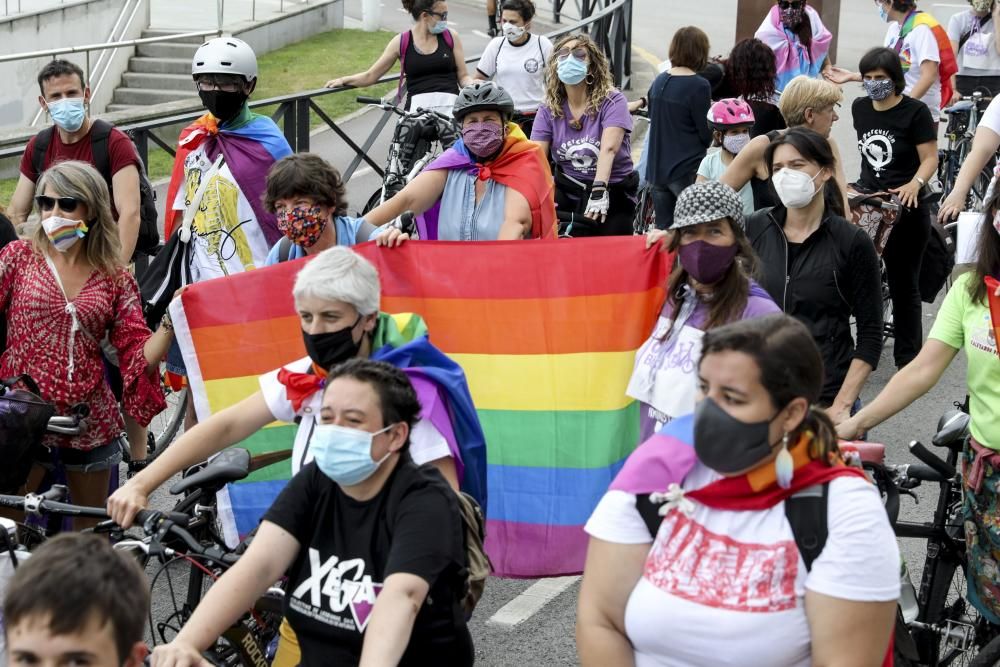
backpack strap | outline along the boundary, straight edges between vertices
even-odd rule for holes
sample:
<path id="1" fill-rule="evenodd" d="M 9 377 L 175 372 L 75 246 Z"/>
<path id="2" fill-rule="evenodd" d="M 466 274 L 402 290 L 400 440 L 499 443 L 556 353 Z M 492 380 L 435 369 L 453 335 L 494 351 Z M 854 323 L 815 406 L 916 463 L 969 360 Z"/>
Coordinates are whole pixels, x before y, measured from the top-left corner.
<path id="1" fill-rule="evenodd" d="M 55 126 L 51 126 L 37 133 L 35 138 L 31 160 L 31 166 L 36 175 L 36 181 L 44 170 L 45 157 L 55 131 Z"/>
<path id="2" fill-rule="evenodd" d="M 109 139 L 113 126 L 106 121 L 98 119 L 92 122 L 92 126 L 90 132 L 90 136 L 92 151 L 92 155 L 96 169 L 100 172 L 107 182 L 110 188 L 112 178 L 109 148 Z"/>
<path id="3" fill-rule="evenodd" d="M 400 71 L 400 77 L 398 81 L 396 102 L 401 103 L 404 94 L 406 73 L 405 66 L 405 58 L 412 36 L 412 32 L 408 30 L 400 33 L 400 47 L 399 51 Z"/>
<path id="4" fill-rule="evenodd" d="M 796 544 L 806 566 L 806 570 L 810 571 L 813 563 L 823 550 L 828 536 L 828 505 L 829 483 L 811 486 L 786 499 L 784 504 L 786 517 L 791 527 Z"/>
<path id="5" fill-rule="evenodd" d="M 279 241 L 278 258 L 278 262 L 287 262 L 290 256 L 292 245 L 291 241 L 287 236 L 283 236 Z"/>
<path id="6" fill-rule="evenodd" d="M 454 49 L 454 38 L 452 34 L 450 29 L 446 29 L 442 34 L 443 39 L 450 49 Z"/>

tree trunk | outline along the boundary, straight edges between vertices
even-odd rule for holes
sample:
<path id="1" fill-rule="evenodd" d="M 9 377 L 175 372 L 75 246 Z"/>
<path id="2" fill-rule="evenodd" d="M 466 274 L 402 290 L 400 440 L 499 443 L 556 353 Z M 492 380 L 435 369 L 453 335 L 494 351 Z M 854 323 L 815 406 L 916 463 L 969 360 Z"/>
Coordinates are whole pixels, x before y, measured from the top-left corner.
<path id="1" fill-rule="evenodd" d="M 753 36 L 763 20 L 774 4 L 774 0 L 738 0 L 736 35 L 736 42 Z M 824 23 L 833 35 L 829 55 L 830 61 L 836 63 L 836 56 L 840 18 L 840 0 L 808 0 L 809 4 L 819 12 Z"/>

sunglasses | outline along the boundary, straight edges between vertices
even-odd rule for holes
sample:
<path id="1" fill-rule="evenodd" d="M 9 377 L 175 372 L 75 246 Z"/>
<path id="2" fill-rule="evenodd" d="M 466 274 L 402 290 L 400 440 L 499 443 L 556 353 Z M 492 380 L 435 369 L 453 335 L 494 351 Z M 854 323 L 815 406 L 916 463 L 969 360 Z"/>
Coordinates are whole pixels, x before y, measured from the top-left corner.
<path id="1" fill-rule="evenodd" d="M 780 9 L 800 9 L 805 4 L 805 0 L 778 0 L 778 5 Z"/>
<path id="2" fill-rule="evenodd" d="M 425 12 L 436 17 L 442 21 L 447 21 L 449 13 L 446 11 L 442 13 L 430 11 Z"/>
<path id="3" fill-rule="evenodd" d="M 41 211 L 46 212 L 52 211 L 57 202 L 61 211 L 69 213 L 75 211 L 81 200 L 71 197 L 60 197 L 56 198 L 43 195 L 39 195 L 34 198 L 37 205 Z"/>
<path id="4" fill-rule="evenodd" d="M 566 48 L 561 48 L 556 54 L 557 61 L 562 61 L 567 59 L 571 55 L 579 60 L 588 60 L 589 56 L 589 53 L 586 48 L 578 47 L 571 50 Z"/>

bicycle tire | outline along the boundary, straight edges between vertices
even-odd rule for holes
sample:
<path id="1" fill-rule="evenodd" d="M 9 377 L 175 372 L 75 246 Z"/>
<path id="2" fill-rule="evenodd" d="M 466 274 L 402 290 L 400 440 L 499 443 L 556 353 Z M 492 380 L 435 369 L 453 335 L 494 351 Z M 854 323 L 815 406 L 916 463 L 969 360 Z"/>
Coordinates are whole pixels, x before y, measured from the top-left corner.
<path id="1" fill-rule="evenodd" d="M 1000 667 L 1000 637 L 997 637 L 980 649 L 978 653 L 973 660 L 969 663 L 969 667 Z"/>
<path id="2" fill-rule="evenodd" d="M 184 422 L 190 396 L 189 388 L 185 387 L 178 392 L 171 392 L 168 396 L 168 407 L 150 422 L 149 432 L 152 437 L 150 449 L 147 456 L 148 460 L 152 460 L 163 452 L 166 448 L 176 437 Z"/>
<path id="3" fill-rule="evenodd" d="M 633 226 L 634 235 L 644 235 L 655 226 L 655 208 L 650 187 L 647 186 L 640 191 Z"/>

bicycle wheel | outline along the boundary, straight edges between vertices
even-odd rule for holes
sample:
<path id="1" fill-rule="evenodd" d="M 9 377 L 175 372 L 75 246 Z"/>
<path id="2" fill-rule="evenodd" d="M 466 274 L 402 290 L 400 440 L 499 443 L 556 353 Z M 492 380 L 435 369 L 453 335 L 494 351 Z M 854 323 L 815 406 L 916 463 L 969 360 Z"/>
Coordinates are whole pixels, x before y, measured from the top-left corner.
<path id="1" fill-rule="evenodd" d="M 655 226 L 655 208 L 653 202 L 653 198 L 649 186 L 640 190 L 633 227 L 635 235 L 643 235 Z"/>
<path id="2" fill-rule="evenodd" d="M 883 343 L 887 342 L 889 338 L 894 337 L 893 306 L 887 278 L 887 271 L 883 262 L 880 258 L 880 267 L 883 323 Z"/>
<path id="3" fill-rule="evenodd" d="M 167 390 L 166 394 L 167 408 L 152 420 L 148 429 L 149 446 L 147 458 L 151 460 L 160 454 L 177 436 L 183 425 L 189 399 L 189 391 L 186 387 L 177 392 Z"/>

